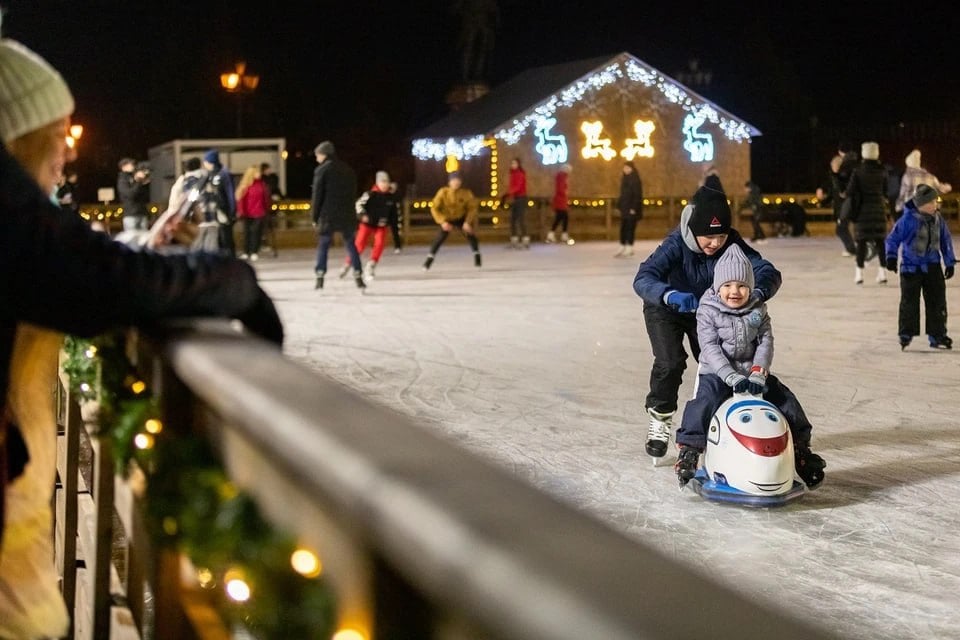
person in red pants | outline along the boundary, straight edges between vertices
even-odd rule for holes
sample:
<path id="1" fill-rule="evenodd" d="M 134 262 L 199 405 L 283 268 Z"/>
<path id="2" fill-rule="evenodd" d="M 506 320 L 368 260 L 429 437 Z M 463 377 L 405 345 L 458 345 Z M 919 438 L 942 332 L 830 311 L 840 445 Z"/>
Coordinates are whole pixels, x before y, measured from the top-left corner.
<path id="1" fill-rule="evenodd" d="M 373 239 L 371 258 L 364 266 L 362 277 L 368 281 L 375 277 L 375 270 L 384 250 L 391 216 L 396 215 L 399 204 L 398 195 L 390 190 L 390 177 L 386 171 L 378 171 L 372 188 L 362 194 L 355 204 L 359 221 L 355 244 L 358 254 L 363 255 L 371 235 Z M 345 277 L 352 267 L 348 257 L 340 274 L 341 278 Z"/>

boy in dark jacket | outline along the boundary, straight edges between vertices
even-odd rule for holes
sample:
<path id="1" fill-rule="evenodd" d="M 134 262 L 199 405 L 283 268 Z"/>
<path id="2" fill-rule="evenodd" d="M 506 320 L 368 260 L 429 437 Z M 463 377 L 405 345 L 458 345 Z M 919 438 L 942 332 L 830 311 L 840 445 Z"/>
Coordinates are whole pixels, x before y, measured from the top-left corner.
<path id="1" fill-rule="evenodd" d="M 920 319 L 919 301 L 923 293 L 926 321 L 926 331 L 931 348 L 952 349 L 952 341 L 946 334 L 947 309 L 945 280 L 953 277 L 956 262 L 951 235 L 944 219 L 938 214 L 938 191 L 927 184 L 920 184 L 912 198 L 904 204 L 903 213 L 885 240 L 886 269 L 897 272 L 897 254 L 901 252 L 900 278 L 901 296 L 899 311 L 899 337 L 901 349 L 909 345 L 913 336 L 919 335 Z M 945 268 L 941 272 L 941 258 Z"/>
<path id="2" fill-rule="evenodd" d="M 740 234 L 731 227 L 731 213 L 725 194 L 705 186 L 699 189 L 688 206 L 682 211 L 679 225 L 640 266 L 634 281 L 634 290 L 643 300 L 644 321 L 654 354 L 654 360 L 645 407 L 650 417 L 646 450 L 649 455 L 659 458 L 665 456 L 687 358 L 682 342 L 685 335 L 695 359 L 699 359 L 700 352 L 695 314 L 700 299 L 713 282 L 715 264 L 728 247 L 737 244 L 751 263 L 755 279 L 754 294 L 760 302 L 770 299 L 779 290 L 782 280 L 780 272 L 744 241 Z M 796 403 L 796 398 L 788 391 L 790 398 Z"/>

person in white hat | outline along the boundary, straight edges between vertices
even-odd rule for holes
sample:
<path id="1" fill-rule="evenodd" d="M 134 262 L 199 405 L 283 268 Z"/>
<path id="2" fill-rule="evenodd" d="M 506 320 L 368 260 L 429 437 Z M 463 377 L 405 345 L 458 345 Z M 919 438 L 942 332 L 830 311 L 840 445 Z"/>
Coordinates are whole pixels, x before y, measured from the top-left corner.
<path id="1" fill-rule="evenodd" d="M 0 38 L 0 269 L 4 274 L 0 287 L 0 396 L 3 400 L 0 444 L 0 638 L 52 638 L 66 635 L 70 621 L 58 584 L 58 571 L 54 565 L 51 501 L 55 478 L 56 418 L 50 390 L 55 387 L 59 351 L 64 333 L 91 336 L 119 327 L 152 324 L 165 318 L 200 316 L 238 317 L 253 332 L 281 344 L 284 331 L 271 300 L 257 284 L 255 271 L 241 261 L 209 256 L 164 256 L 148 251 L 137 252 L 93 230 L 79 217 L 65 214 L 51 198 L 68 156 L 66 137 L 75 102 L 63 77 L 42 58 L 18 42 Z"/>

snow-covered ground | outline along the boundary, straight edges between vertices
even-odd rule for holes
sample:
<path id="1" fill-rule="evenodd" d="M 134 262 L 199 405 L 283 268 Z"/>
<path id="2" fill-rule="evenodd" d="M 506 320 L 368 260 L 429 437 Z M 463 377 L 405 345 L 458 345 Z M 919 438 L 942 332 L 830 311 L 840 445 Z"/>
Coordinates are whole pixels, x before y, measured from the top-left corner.
<path id="1" fill-rule="evenodd" d="M 643 452 L 647 419 L 643 409 L 652 355 L 632 282 L 639 262 L 655 248 L 656 242 L 638 242 L 633 258 L 614 259 L 614 244 L 536 245 L 527 252 L 483 243 L 484 267 L 477 270 L 465 245 L 445 245 L 429 273 L 420 269 L 427 248 L 414 246 L 395 256 L 388 249 L 366 294 L 361 296 L 351 279 L 336 279 L 344 251 L 333 249 L 325 289 L 313 290 L 313 252 L 293 249 L 255 263 L 264 286 L 274 297 L 287 329 L 286 354 L 449 437 L 565 501 L 602 518 L 612 526 L 752 596 L 773 602 L 848 639 L 960 638 L 960 351 L 933 351 L 922 336 L 904 353 L 897 343 L 898 283 L 893 273 L 886 286 L 875 284 L 876 261 L 868 265 L 864 286 L 853 284 L 853 259 L 841 257 L 837 238 L 774 239 L 758 248 L 784 272 L 784 287 L 769 304 L 776 341 L 774 371 L 798 396 L 814 426 L 813 448 L 828 460 L 825 485 L 798 502 L 780 509 L 750 509 L 710 503 L 679 487 L 671 466 L 655 468 Z M 948 305 L 960 314 L 959 282 L 949 281 Z M 681 399 L 691 396 L 693 362 L 681 390 Z"/>

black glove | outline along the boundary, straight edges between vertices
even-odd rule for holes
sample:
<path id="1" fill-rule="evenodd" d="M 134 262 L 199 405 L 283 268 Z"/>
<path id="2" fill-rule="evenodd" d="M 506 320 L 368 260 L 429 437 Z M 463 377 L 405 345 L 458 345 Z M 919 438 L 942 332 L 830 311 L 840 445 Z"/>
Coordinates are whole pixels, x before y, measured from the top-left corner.
<path id="1" fill-rule="evenodd" d="M 747 392 L 752 395 L 758 396 L 762 396 L 766 389 L 766 385 L 764 383 L 748 380 L 747 387 Z"/>
<path id="2" fill-rule="evenodd" d="M 954 266 L 950 265 L 952 266 L 947 266 L 944 270 L 944 276 L 945 280 L 947 280 L 951 279 L 954 275 L 955 270 Z"/>
<path id="3" fill-rule="evenodd" d="M 888 257 L 886 260 L 886 269 L 895 273 L 897 272 L 897 259 L 894 257 Z"/>
<path id="4" fill-rule="evenodd" d="M 284 336 L 283 327 L 271 298 L 261 289 L 259 298 L 251 307 L 237 318 L 251 332 L 282 347 Z"/>

